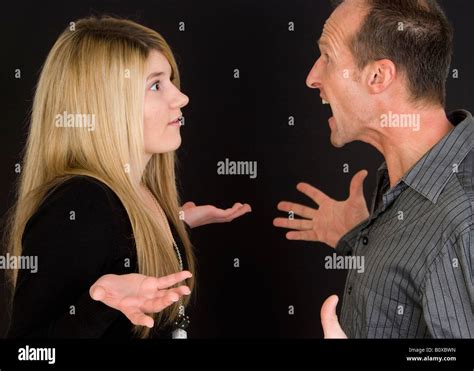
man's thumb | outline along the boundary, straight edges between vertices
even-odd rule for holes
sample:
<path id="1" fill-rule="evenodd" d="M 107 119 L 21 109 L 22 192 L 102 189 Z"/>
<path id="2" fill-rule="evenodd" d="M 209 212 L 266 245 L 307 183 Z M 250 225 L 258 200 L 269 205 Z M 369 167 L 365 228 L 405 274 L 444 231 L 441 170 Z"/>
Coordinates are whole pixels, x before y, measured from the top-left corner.
<path id="1" fill-rule="evenodd" d="M 348 338 L 340 326 L 336 313 L 336 309 L 337 305 L 339 299 L 337 295 L 332 295 L 326 299 L 321 308 L 321 320 L 324 333 L 324 338 L 336 338 L 343 339 L 341 338 Z"/>
<path id="2" fill-rule="evenodd" d="M 357 194 L 359 195 L 363 195 L 363 184 L 365 179 L 368 174 L 367 170 L 361 170 L 355 174 L 351 180 L 350 187 L 350 196 L 353 196 Z"/>

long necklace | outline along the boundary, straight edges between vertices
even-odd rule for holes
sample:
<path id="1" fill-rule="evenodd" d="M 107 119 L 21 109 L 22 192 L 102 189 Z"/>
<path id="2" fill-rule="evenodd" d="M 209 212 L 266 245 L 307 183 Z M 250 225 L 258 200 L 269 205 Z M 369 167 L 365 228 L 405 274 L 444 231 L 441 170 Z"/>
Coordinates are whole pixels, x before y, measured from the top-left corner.
<path id="1" fill-rule="evenodd" d="M 188 316 L 185 315 L 184 306 L 180 305 L 178 317 L 174 322 L 175 328 L 172 333 L 172 338 L 177 339 L 187 338 L 187 333 L 186 329 L 189 325 L 190 321 Z M 145 186 L 146 191 L 150 196 L 163 219 L 164 224 L 165 224 L 173 245 L 178 257 L 181 272 L 184 268 L 182 259 L 181 254 L 173 236 L 168 220 L 163 210 L 150 190 Z"/>

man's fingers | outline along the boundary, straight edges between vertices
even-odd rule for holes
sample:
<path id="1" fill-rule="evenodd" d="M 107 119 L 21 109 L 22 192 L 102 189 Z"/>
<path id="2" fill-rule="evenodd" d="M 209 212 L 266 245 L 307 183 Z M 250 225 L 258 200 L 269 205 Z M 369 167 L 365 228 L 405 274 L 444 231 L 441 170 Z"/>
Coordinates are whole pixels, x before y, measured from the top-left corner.
<path id="1" fill-rule="evenodd" d="M 283 228 L 301 230 L 311 230 L 313 226 L 313 222 L 309 220 L 303 219 L 293 219 L 283 218 L 279 217 L 281 218 L 275 218 L 273 222 L 274 226 Z"/>
<path id="2" fill-rule="evenodd" d="M 102 301 L 106 296 L 106 292 L 105 288 L 99 285 L 93 285 L 90 289 L 89 291 L 91 298 L 97 301 Z"/>
<path id="3" fill-rule="evenodd" d="M 308 219 L 312 219 L 317 211 L 317 210 L 306 206 L 290 202 L 284 201 L 280 201 L 277 206 L 278 210 L 288 212 L 293 212 L 297 215 Z"/>
<path id="4" fill-rule="evenodd" d="M 310 241 L 317 242 L 319 241 L 318 236 L 316 232 L 312 230 L 311 231 L 307 230 L 309 231 L 291 231 L 286 233 L 286 238 L 289 240 L 293 240 Z"/>
<path id="5" fill-rule="evenodd" d="M 357 195 L 363 195 L 363 184 L 364 180 L 368 174 L 367 170 L 361 170 L 355 174 L 351 180 L 350 187 L 350 192 L 349 197 Z"/>
<path id="6" fill-rule="evenodd" d="M 297 185 L 297 189 L 313 200 L 313 201 L 319 205 L 329 198 L 325 193 L 307 183 L 300 183 Z"/>
<path id="7" fill-rule="evenodd" d="M 155 286 L 156 289 L 166 289 L 188 278 L 192 277 L 192 276 L 191 272 L 187 271 L 180 271 L 182 272 L 175 273 L 167 276 L 161 277 L 156 279 Z"/>
<path id="8" fill-rule="evenodd" d="M 337 295 L 332 295 L 326 299 L 321 308 L 321 320 L 324 333 L 324 338 L 336 338 L 343 339 L 341 338 L 348 338 L 340 326 L 336 313 L 336 309 L 338 301 L 339 300 Z"/>

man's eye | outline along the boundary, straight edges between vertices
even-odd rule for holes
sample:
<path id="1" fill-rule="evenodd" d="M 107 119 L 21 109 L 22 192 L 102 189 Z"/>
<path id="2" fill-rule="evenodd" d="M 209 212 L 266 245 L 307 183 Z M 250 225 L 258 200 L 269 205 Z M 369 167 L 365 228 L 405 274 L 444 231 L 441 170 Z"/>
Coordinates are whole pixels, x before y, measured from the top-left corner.
<path id="1" fill-rule="evenodd" d="M 159 90 L 159 86 L 160 82 L 159 81 L 155 83 L 151 86 L 150 90 L 151 89 L 153 91 L 157 91 Z"/>

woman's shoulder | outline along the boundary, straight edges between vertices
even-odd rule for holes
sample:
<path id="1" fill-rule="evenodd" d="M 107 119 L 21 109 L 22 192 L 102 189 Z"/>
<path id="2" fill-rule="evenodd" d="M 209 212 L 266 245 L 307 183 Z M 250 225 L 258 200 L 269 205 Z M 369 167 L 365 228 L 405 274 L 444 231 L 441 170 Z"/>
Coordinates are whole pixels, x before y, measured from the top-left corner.
<path id="1" fill-rule="evenodd" d="M 128 223 L 124 224 L 123 222 L 128 220 L 127 214 L 118 196 L 106 184 L 95 178 L 88 176 L 78 175 L 70 178 L 58 184 L 50 189 L 36 211 L 31 217 L 26 226 L 25 231 L 34 226 L 36 228 L 46 228 L 51 229 L 54 225 L 58 228 L 64 227 L 71 228 L 75 226 L 82 229 L 87 230 L 102 228 L 104 233 L 108 229 L 126 228 Z"/>
<path id="2" fill-rule="evenodd" d="M 48 254 L 64 261 L 75 260 L 75 264 L 86 266 L 96 263 L 98 272 L 104 262 L 127 258 L 132 262 L 129 266 L 133 268 L 136 255 L 132 228 L 127 214 L 118 196 L 104 183 L 94 178 L 86 176 L 74 176 L 51 189 L 39 207 L 26 224 L 22 238 L 23 251 L 31 255 L 41 255 Z M 114 273 L 122 271 L 115 269 Z M 80 250 L 81 254 L 77 255 Z"/>
<path id="3" fill-rule="evenodd" d="M 81 200 L 91 202 L 95 202 L 108 203 L 112 205 L 117 204 L 121 204 L 120 200 L 111 188 L 101 181 L 91 176 L 79 175 L 75 175 L 63 181 L 52 188 L 47 192 L 47 196 L 43 202 L 47 204 L 60 201 L 75 200 Z"/>

